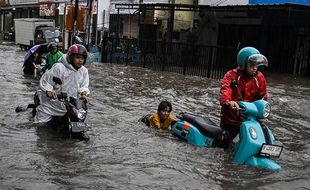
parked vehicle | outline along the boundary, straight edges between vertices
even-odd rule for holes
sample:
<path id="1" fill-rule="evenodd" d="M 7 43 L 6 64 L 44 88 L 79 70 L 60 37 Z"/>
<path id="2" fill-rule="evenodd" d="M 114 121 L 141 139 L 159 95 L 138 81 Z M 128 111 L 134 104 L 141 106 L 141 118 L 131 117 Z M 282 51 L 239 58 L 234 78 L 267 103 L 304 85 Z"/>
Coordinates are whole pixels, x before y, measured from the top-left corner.
<path id="1" fill-rule="evenodd" d="M 21 49 L 28 49 L 33 46 L 37 44 L 47 43 L 52 42 L 58 42 L 56 43 L 62 42 L 62 40 L 61 33 L 59 29 L 55 27 L 55 23 L 53 19 L 28 18 L 21 18 L 17 19 L 14 19 L 15 33 L 15 43 L 21 47 Z"/>
<path id="2" fill-rule="evenodd" d="M 277 144 L 271 130 L 259 120 L 269 117 L 270 111 L 270 104 L 264 100 L 258 100 L 251 103 L 242 101 L 238 102 L 240 109 L 244 117 L 240 130 L 239 138 L 235 144 L 234 163 L 239 164 L 244 164 L 255 167 L 259 167 L 269 169 L 274 171 L 282 169 L 280 168 L 282 167 L 273 160 L 274 157 L 279 157 L 282 151 L 283 147 Z M 225 139 L 225 132 L 218 127 L 208 118 L 186 115 L 181 116 L 181 120 L 172 126 L 171 133 L 188 142 L 196 146 L 203 146 L 207 147 L 219 145 L 221 141 Z"/>

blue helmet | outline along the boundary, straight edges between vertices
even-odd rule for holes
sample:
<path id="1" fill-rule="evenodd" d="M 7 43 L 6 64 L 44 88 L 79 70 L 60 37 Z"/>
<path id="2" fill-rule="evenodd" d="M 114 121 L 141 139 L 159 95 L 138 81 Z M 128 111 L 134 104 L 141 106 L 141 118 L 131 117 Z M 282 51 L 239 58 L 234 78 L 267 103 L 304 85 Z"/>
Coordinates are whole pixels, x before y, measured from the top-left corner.
<path id="1" fill-rule="evenodd" d="M 257 66 L 263 65 L 268 66 L 268 61 L 266 57 L 259 52 L 256 48 L 250 47 L 243 47 L 239 52 L 237 58 L 237 63 L 240 69 L 240 70 L 244 70 L 246 68 L 246 64 L 249 63 L 252 65 Z"/>

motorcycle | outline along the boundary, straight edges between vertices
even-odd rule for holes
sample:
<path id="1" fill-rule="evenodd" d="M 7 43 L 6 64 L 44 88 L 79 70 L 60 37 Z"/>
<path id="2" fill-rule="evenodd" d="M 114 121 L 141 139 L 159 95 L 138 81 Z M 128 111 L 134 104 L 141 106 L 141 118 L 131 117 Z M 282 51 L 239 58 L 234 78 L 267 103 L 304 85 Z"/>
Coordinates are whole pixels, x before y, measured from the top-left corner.
<path id="1" fill-rule="evenodd" d="M 88 127 L 87 123 L 84 123 L 87 115 L 87 103 L 85 100 L 77 99 L 73 97 L 68 97 L 67 93 L 62 92 L 57 95 L 57 99 L 65 105 L 67 112 L 64 116 L 53 116 L 51 121 L 46 124 L 47 126 L 52 127 L 56 129 L 58 133 L 63 133 L 64 137 L 68 138 L 84 140 L 88 141 L 89 137 L 87 133 Z M 29 108 L 33 108 L 32 112 L 32 116 L 35 117 L 36 113 L 36 108 L 40 103 L 38 94 L 37 90 L 34 97 L 34 104 L 28 104 L 27 108 L 17 107 L 15 111 L 20 112 L 28 109 Z M 53 77 L 53 81 L 57 84 L 61 86 L 62 82 L 59 78 Z"/>
<path id="2" fill-rule="evenodd" d="M 180 120 L 175 123 L 171 128 L 171 133 L 176 136 L 186 141 L 195 146 L 204 147 L 218 146 L 225 138 L 227 138 L 226 132 L 216 125 L 212 120 L 205 116 L 201 116 L 188 113 L 181 113 L 177 116 Z"/>
<path id="3" fill-rule="evenodd" d="M 264 100 L 258 100 L 254 102 L 249 102 L 239 101 L 238 103 L 240 107 L 239 111 L 244 115 L 240 130 L 239 139 L 237 140 L 235 145 L 233 162 L 240 165 L 245 164 L 250 166 L 263 168 L 275 171 L 280 170 L 282 167 L 273 160 L 274 157 L 280 157 L 283 149 L 283 146 L 277 144 L 271 130 L 259 120 L 266 118 L 270 115 L 270 104 Z M 171 133 L 187 141 L 191 144 L 197 146 L 203 146 L 207 147 L 219 145 L 226 137 L 225 132 L 215 125 L 209 118 L 200 116 L 201 117 L 184 115 L 181 119 L 172 126 Z"/>

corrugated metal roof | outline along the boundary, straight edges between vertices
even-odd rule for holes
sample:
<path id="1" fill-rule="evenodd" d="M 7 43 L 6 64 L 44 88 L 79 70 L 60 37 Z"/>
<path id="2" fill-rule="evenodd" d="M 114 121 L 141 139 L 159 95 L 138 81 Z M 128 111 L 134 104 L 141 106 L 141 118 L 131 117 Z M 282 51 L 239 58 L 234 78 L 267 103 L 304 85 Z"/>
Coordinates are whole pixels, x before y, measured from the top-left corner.
<path id="1" fill-rule="evenodd" d="M 281 4 L 291 4 L 306 5 L 310 5 L 310 0 L 249 0 L 249 4 L 261 4 L 266 5 L 271 4 L 275 5 L 274 4 L 280 5 Z"/>

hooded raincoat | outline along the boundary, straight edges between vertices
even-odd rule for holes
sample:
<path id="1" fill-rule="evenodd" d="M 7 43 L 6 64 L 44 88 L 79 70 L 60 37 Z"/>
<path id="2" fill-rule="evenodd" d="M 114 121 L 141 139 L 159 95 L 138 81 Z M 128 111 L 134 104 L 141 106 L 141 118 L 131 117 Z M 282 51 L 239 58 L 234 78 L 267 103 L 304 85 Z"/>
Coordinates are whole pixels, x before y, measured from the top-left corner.
<path id="1" fill-rule="evenodd" d="M 60 58 L 59 63 L 54 64 L 52 68 L 45 73 L 41 78 L 39 88 L 37 92 L 40 101 L 40 105 L 36 109 L 37 112 L 35 118 L 35 122 L 39 123 L 43 122 L 47 122 L 51 120 L 52 116 L 63 116 L 67 112 L 65 105 L 61 101 L 53 99 L 48 98 L 45 91 L 55 91 L 58 95 L 60 92 L 64 92 L 68 94 L 68 98 L 70 96 L 76 98 L 78 98 L 81 92 L 86 92 L 88 95 L 90 92 L 88 87 L 89 85 L 89 77 L 87 68 L 83 66 L 77 70 L 70 64 L 68 62 L 66 58 L 66 54 Z M 53 77 L 57 77 L 61 79 L 63 85 L 58 85 L 53 81 Z"/>
<path id="2" fill-rule="evenodd" d="M 251 102 L 255 101 L 259 99 L 267 99 L 267 92 L 266 88 L 267 84 L 266 80 L 264 76 L 261 72 L 257 72 L 256 76 L 250 76 L 246 75 L 239 69 L 234 69 L 227 72 L 223 78 L 221 82 L 220 97 L 220 103 L 222 107 L 221 112 L 221 122 L 226 125 L 239 127 L 242 122 L 242 118 L 239 114 L 237 110 L 229 109 L 225 104 L 229 101 L 242 101 Z M 230 84 L 235 80 L 238 84 L 237 89 L 231 89 Z"/>
<path id="3" fill-rule="evenodd" d="M 63 55 L 64 54 L 60 51 L 58 50 L 54 53 L 49 52 L 46 57 L 46 64 L 44 68 L 44 70 L 48 70 L 51 69 L 51 68 L 54 64 L 58 62 L 58 61 Z"/>

